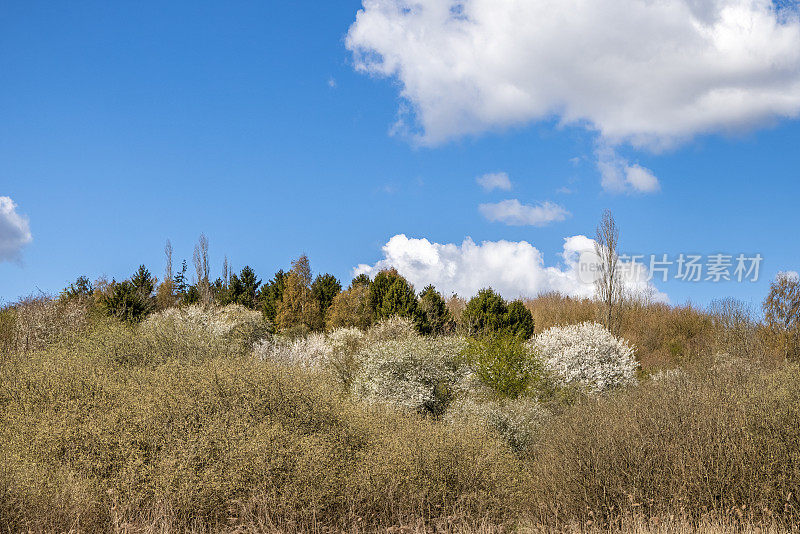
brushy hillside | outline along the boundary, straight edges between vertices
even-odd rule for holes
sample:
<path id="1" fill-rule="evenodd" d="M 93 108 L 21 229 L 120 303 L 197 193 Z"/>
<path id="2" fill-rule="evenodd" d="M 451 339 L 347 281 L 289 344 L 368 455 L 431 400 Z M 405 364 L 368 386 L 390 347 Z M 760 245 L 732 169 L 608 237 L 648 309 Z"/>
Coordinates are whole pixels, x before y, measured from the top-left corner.
<path id="1" fill-rule="evenodd" d="M 0 310 L 0 531 L 134 532 L 395 531 L 623 530 L 634 532 L 689 532 L 695 529 L 780 531 L 800 522 L 800 368 L 767 350 L 759 326 L 733 315 L 641 304 L 621 312 L 620 340 L 591 324 L 552 331 L 551 326 L 590 323 L 592 303 L 548 296 L 529 303 L 538 331 L 559 342 L 540 345 L 513 335 L 467 336 L 457 328 L 442 336 L 422 336 L 411 320 L 388 317 L 367 330 L 344 328 L 324 333 L 277 335 L 261 315 L 240 306 L 171 308 L 135 324 L 104 316 L 82 301 L 34 299 Z M 570 340 L 566 333 L 595 332 L 590 358 L 579 358 L 587 339 Z M 640 360 L 644 354 L 666 353 L 646 364 Z M 631 363 L 629 348 L 640 361 Z"/>

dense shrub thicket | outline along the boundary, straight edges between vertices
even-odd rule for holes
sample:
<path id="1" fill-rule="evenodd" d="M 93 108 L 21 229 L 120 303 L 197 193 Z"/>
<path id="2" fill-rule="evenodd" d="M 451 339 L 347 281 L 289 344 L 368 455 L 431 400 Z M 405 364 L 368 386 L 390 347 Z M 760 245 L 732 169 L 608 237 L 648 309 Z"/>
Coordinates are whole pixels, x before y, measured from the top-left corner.
<path id="1" fill-rule="evenodd" d="M 584 384 L 577 395 L 557 395 L 561 377 L 545 363 L 558 356 L 536 348 L 540 335 L 527 342 L 516 336 L 470 338 L 463 335 L 422 336 L 411 318 L 388 318 L 369 329 L 345 328 L 293 338 L 273 334 L 262 314 L 237 305 L 220 308 L 189 307 L 157 313 L 137 324 L 75 310 L 61 302 L 29 301 L 3 311 L 3 319 L 46 315 L 51 329 L 43 333 L 36 319 L 13 323 L 17 338 L 37 341 L 6 346 L 0 361 L 0 520 L 4 530 L 84 531 L 221 530 L 227 531 L 375 529 L 397 525 L 420 529 L 564 528 L 569 525 L 617 525 L 632 518 L 678 516 L 690 526 L 712 518 L 781 526 L 800 520 L 796 490 L 800 482 L 800 368 L 795 364 L 723 352 L 612 390 Z M 626 345 L 607 333 L 600 337 L 620 350 L 620 365 L 628 364 Z M 596 325 L 577 325 L 575 332 L 597 329 Z M 588 342 L 578 335 L 570 342 L 577 347 Z"/>
<path id="2" fill-rule="evenodd" d="M 499 442 L 470 427 L 445 426 L 376 405 L 372 406 L 345 399 L 322 375 L 278 366 L 243 355 L 228 342 L 218 343 L 206 330 L 184 331 L 176 338 L 121 325 L 96 330 L 75 346 L 23 355 L 6 355 L 0 364 L 0 522 L 3 530 L 108 531 L 122 524 L 134 529 L 232 529 L 270 524 L 270 529 L 391 525 L 411 521 L 453 517 L 502 523 L 520 500 L 522 463 Z"/>
<path id="3" fill-rule="evenodd" d="M 160 285 L 144 266 L 124 282 L 78 279 L 57 299 L 31 298 L 0 309 L 0 531 L 373 531 L 391 527 L 422 531 L 607 529 L 673 517 L 688 530 L 716 519 L 731 527 L 783 528 L 800 522 L 800 368 L 794 359 L 800 282 L 788 276 L 775 281 L 765 302 L 765 322 L 757 322 L 748 307 L 726 299 L 704 311 L 631 299 L 621 302 L 614 334 L 595 322 L 605 313 L 598 302 L 551 295 L 510 303 L 488 288 L 467 302 L 455 296 L 446 299 L 429 285 L 420 294 L 395 270 L 355 278 L 346 289 L 331 275 L 313 276 L 305 256 L 264 284 L 250 267 L 210 283 L 201 246 L 196 254 L 197 282 L 189 285 L 185 265 Z"/>

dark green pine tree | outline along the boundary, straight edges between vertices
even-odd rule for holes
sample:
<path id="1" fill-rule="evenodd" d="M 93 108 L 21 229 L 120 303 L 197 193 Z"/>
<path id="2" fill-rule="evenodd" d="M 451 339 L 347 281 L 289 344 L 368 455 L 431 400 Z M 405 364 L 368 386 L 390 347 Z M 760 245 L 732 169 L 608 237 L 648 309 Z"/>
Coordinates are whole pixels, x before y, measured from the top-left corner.
<path id="1" fill-rule="evenodd" d="M 432 285 L 428 285 L 420 294 L 418 312 L 417 328 L 419 332 L 425 335 L 440 335 L 451 331 L 454 326 L 454 322 L 443 297 Z"/>
<path id="2" fill-rule="evenodd" d="M 146 265 L 141 265 L 131 278 L 130 281 L 134 289 L 139 292 L 144 296 L 148 298 L 152 296 L 155 289 L 156 280 L 145 266 Z"/>
<path id="3" fill-rule="evenodd" d="M 361 286 L 369 287 L 371 283 L 369 276 L 363 273 L 353 278 L 350 284 L 350 288 Z"/>
<path id="4" fill-rule="evenodd" d="M 80 276 L 75 283 L 71 284 L 62 291 L 61 298 L 64 300 L 87 300 L 92 298 L 94 289 L 90 280 L 85 276 Z"/>
<path id="5" fill-rule="evenodd" d="M 269 283 L 262 286 L 259 296 L 259 302 L 262 312 L 267 319 L 274 322 L 276 318 L 278 304 L 282 301 L 288 275 L 286 272 L 281 269 L 276 272 L 273 278 Z"/>
<path id="6" fill-rule="evenodd" d="M 534 331 L 534 321 L 531 313 L 521 301 L 517 300 L 509 304 L 498 294 L 489 288 L 482 290 L 468 302 L 463 314 L 463 321 L 471 335 L 495 334 L 508 334 L 526 339 L 530 338 Z"/>
<path id="7" fill-rule="evenodd" d="M 335 297 L 341 292 L 342 288 L 341 284 L 335 276 L 326 273 L 317 276 L 311 286 L 311 293 L 313 298 L 319 303 L 320 309 L 324 317 L 325 313 L 331 305 Z"/>
<path id="8" fill-rule="evenodd" d="M 378 310 L 378 318 L 385 318 L 393 316 L 406 317 L 416 319 L 418 302 L 414 290 L 403 277 L 398 276 L 385 294 Z"/>
<path id="9" fill-rule="evenodd" d="M 257 305 L 258 290 L 261 285 L 261 281 L 256 275 L 252 268 L 245 266 L 241 271 L 239 275 L 233 274 L 231 276 L 228 292 L 228 301 L 234 303 L 253 309 L 255 309 Z"/>
<path id="10" fill-rule="evenodd" d="M 463 314 L 463 321 L 467 328 L 468 334 L 478 335 L 486 333 L 500 332 L 506 326 L 507 314 L 508 308 L 503 298 L 490 288 L 482 290 L 466 304 Z"/>
<path id="11" fill-rule="evenodd" d="M 182 262 L 181 270 L 175 274 L 174 279 L 174 289 L 175 293 L 183 302 L 187 294 L 188 288 L 186 277 L 187 267 L 187 263 L 185 259 Z"/>
<path id="12" fill-rule="evenodd" d="M 400 276 L 394 268 L 379 272 L 369 286 L 368 304 L 376 317 L 380 317 L 380 312 L 385 296 L 394 283 Z"/>
<path id="13" fill-rule="evenodd" d="M 122 320 L 130 322 L 138 322 L 145 318 L 155 307 L 155 298 L 153 294 L 155 287 L 156 281 L 143 264 L 130 279 L 119 283 L 112 281 L 107 291 L 103 293 L 100 299 L 100 304 L 107 314 Z"/>
<path id="14" fill-rule="evenodd" d="M 505 330 L 512 335 L 526 340 L 533 336 L 535 326 L 533 317 L 530 311 L 520 300 L 515 300 L 508 305 L 505 323 L 506 323 Z"/>

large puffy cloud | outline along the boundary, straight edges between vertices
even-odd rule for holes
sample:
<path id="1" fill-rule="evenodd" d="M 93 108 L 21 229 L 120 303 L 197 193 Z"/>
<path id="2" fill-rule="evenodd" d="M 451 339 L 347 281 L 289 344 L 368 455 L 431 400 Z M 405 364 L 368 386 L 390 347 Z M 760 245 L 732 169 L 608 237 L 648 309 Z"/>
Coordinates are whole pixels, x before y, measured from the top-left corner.
<path id="1" fill-rule="evenodd" d="M 27 219 L 16 212 L 16 205 L 11 198 L 4 196 L 0 196 L 0 262 L 17 260 L 22 247 L 31 242 L 32 237 Z"/>
<path id="2" fill-rule="evenodd" d="M 800 24 L 796 0 L 776 2 L 769 0 L 365 0 L 347 35 L 346 46 L 353 52 L 358 70 L 398 79 L 420 129 L 416 133 L 420 142 L 433 144 L 467 134 L 555 118 L 566 124 L 580 124 L 599 132 L 605 144 L 628 142 L 638 146 L 663 147 L 697 134 L 752 127 L 777 118 L 796 117 L 800 111 Z M 653 181 L 634 168 L 628 184 L 654 189 Z"/>
<path id="3" fill-rule="evenodd" d="M 381 270 L 393 267 L 417 288 L 432 284 L 445 295 L 454 293 L 468 298 L 483 288 L 491 287 L 507 298 L 532 297 L 545 292 L 554 291 L 577 297 L 590 297 L 594 295 L 594 272 L 585 270 L 587 265 L 596 264 L 597 258 L 594 254 L 594 241 L 584 236 L 566 237 L 557 265 L 546 266 L 542 252 L 526 241 L 487 241 L 477 244 L 468 237 L 460 245 L 433 243 L 426 239 L 414 239 L 400 233 L 391 238 L 383 248 L 384 258 L 373 265 L 362 264 L 354 269 L 354 275 L 365 273 L 373 277 Z M 666 294 L 660 293 L 649 283 L 646 269 L 641 267 L 634 269 L 623 269 L 625 285 L 628 291 L 651 296 L 659 300 L 667 300 Z"/>

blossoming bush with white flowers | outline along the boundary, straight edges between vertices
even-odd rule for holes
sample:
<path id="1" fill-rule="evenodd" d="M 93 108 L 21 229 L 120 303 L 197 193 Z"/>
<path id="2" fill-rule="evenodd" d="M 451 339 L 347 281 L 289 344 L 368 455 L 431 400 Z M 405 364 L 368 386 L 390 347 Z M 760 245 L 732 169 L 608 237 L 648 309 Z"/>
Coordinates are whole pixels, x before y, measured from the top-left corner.
<path id="1" fill-rule="evenodd" d="M 536 434 L 544 422 L 550 417 L 550 413 L 538 402 L 534 399 L 529 397 L 519 397 L 514 399 L 492 398 L 481 398 L 475 395 L 465 395 L 452 403 L 448 409 L 445 418 L 451 424 L 462 424 L 482 426 L 497 434 L 515 451 L 522 452 L 530 446 Z"/>
<path id="2" fill-rule="evenodd" d="M 190 330 L 195 329 L 205 330 L 214 337 L 240 341 L 245 344 L 250 344 L 269 335 L 269 324 L 265 321 L 260 313 L 237 304 L 232 304 L 222 307 L 206 307 L 195 305 L 184 308 L 171 308 L 149 316 L 141 326 L 146 330 L 158 330 L 170 324 L 184 327 Z"/>
<path id="3" fill-rule="evenodd" d="M 382 320 L 371 327 L 367 332 L 367 340 L 372 343 L 413 338 L 418 335 L 413 323 L 409 318 L 393 316 Z"/>
<path id="4" fill-rule="evenodd" d="M 76 302 L 53 300 L 43 297 L 32 297 L 5 308 L 0 307 L 0 352 L 4 353 L 16 351 L 25 352 L 40 349 L 58 340 L 62 341 L 66 338 L 73 338 L 82 333 L 88 327 L 89 319 L 86 307 Z"/>
<path id="5" fill-rule="evenodd" d="M 356 395 L 368 402 L 378 402 L 424 413 L 440 415 L 464 384 L 471 371 L 460 356 L 466 342 L 460 337 L 426 338 L 414 335 L 403 340 L 372 343 L 361 352 L 362 366 L 354 379 L 353 390 Z"/>
<path id="6" fill-rule="evenodd" d="M 598 323 L 586 322 L 580 324 L 551 328 L 536 336 L 531 342 L 533 347 L 541 356 L 547 369 L 566 384 L 578 384 L 597 392 L 636 383 L 636 372 L 639 365 L 634 356 L 634 349 L 625 340 L 616 337 Z"/>
<path id="7" fill-rule="evenodd" d="M 349 390 L 356 375 L 361 366 L 362 359 L 361 354 L 367 343 L 367 338 L 364 332 L 357 328 L 338 328 L 330 333 L 327 338 L 328 345 L 330 349 L 327 366 L 329 370 L 345 390 Z"/>
<path id="8" fill-rule="evenodd" d="M 324 335 L 320 333 L 312 333 L 305 337 L 293 339 L 280 337 L 262 340 L 254 345 L 254 355 L 261 360 L 283 365 L 294 365 L 308 369 L 320 369 L 326 366 L 330 357 L 332 350 Z"/>

